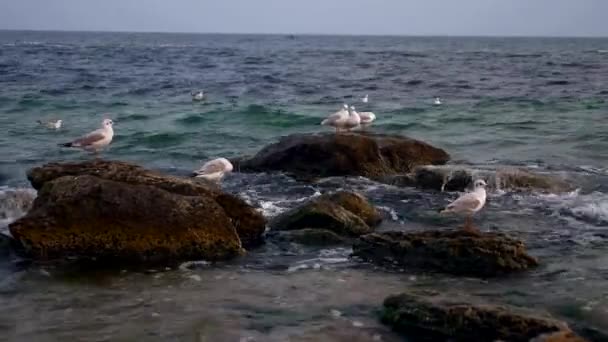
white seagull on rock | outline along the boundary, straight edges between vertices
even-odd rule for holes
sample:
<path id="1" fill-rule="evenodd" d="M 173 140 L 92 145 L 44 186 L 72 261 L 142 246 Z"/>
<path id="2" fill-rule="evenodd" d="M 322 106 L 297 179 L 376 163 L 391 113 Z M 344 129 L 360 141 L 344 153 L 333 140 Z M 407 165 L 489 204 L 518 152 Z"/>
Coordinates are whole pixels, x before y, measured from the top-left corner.
<path id="1" fill-rule="evenodd" d="M 350 109 L 349 115 L 345 125 L 347 129 L 351 130 L 359 126 L 361 122 L 361 119 L 359 115 L 356 111 L 354 106 L 351 106 Z"/>
<path id="2" fill-rule="evenodd" d="M 41 125 L 43 125 L 51 129 L 60 129 L 62 125 L 62 120 L 60 119 L 58 120 L 53 120 L 46 122 L 44 122 L 40 120 L 36 121 Z"/>
<path id="3" fill-rule="evenodd" d="M 218 158 L 204 163 L 200 169 L 195 171 L 195 177 L 199 178 L 203 178 L 207 180 L 215 182 L 219 182 L 224 177 L 226 173 L 232 172 L 234 166 L 225 158 Z"/>
<path id="4" fill-rule="evenodd" d="M 344 104 L 342 108 L 338 111 L 330 115 L 324 120 L 320 124 L 326 126 L 331 126 L 335 128 L 338 133 L 341 128 L 345 128 L 346 122 L 349 118 L 348 105 Z"/>
<path id="5" fill-rule="evenodd" d="M 466 215 L 464 229 L 470 231 L 477 231 L 472 224 L 472 216 L 484 207 L 486 200 L 486 189 L 487 183 L 483 180 L 479 179 L 474 182 L 474 191 L 464 194 L 447 206 L 441 213 L 454 213 Z"/>
<path id="6" fill-rule="evenodd" d="M 360 116 L 360 121 L 361 125 L 365 125 L 369 124 L 375 120 L 376 118 L 375 114 L 372 112 L 358 112 L 359 118 Z"/>
<path id="7" fill-rule="evenodd" d="M 113 128 L 113 121 L 110 119 L 104 119 L 102 122 L 102 127 L 79 138 L 71 142 L 60 144 L 60 146 L 67 147 L 75 147 L 84 149 L 84 150 L 97 153 L 102 149 L 110 144 L 113 138 L 114 133 Z"/>

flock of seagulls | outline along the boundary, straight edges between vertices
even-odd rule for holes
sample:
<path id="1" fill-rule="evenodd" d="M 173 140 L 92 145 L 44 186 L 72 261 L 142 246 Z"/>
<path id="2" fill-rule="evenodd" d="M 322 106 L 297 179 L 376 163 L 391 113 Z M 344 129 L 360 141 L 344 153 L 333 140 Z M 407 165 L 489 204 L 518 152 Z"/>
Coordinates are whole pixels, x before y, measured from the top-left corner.
<path id="1" fill-rule="evenodd" d="M 476 232 L 472 224 L 472 216 L 484 207 L 487 195 L 485 188 L 487 184 L 482 179 L 474 181 L 474 190 L 461 196 L 447 206 L 440 213 L 453 213 L 465 215 L 464 230 Z M 343 104 L 342 108 L 322 121 L 321 125 L 334 127 L 337 134 L 341 130 L 349 131 L 363 125 L 369 125 L 377 118 L 373 112 L 357 112 L 355 107 Z M 107 118 L 103 120 L 100 128 L 70 142 L 60 144 L 59 146 L 79 148 L 91 152 L 97 153 L 109 145 L 114 137 L 113 120 Z M 217 158 L 203 164 L 201 168 L 193 172 L 195 177 L 205 179 L 212 182 L 221 182 L 225 175 L 233 171 L 233 165 L 225 158 Z M 38 121 L 39 124 L 52 129 L 60 129 L 62 125 L 62 120 L 55 120 L 46 122 Z M 205 94 L 201 91 L 191 93 L 193 101 L 205 101 Z M 369 96 L 365 95 L 361 100 L 362 103 L 369 103 Z M 442 105 L 441 99 L 436 97 L 433 105 Z"/>

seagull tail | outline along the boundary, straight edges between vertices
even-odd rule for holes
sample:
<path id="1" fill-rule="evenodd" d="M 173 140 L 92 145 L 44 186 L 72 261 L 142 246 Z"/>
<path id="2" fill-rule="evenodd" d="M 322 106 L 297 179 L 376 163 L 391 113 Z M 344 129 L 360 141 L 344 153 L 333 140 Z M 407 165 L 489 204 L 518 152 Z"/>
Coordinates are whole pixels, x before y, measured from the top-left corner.
<path id="1" fill-rule="evenodd" d="M 439 214 L 442 215 L 447 214 L 451 212 L 451 209 L 447 208 L 444 209 L 439 211 Z"/>
<path id="2" fill-rule="evenodd" d="M 40 120 L 37 120 L 36 122 L 41 125 L 44 123 Z"/>
<path id="3" fill-rule="evenodd" d="M 69 143 L 63 143 L 59 144 L 59 146 L 64 147 L 73 147 L 73 143 L 71 142 L 67 142 Z"/>

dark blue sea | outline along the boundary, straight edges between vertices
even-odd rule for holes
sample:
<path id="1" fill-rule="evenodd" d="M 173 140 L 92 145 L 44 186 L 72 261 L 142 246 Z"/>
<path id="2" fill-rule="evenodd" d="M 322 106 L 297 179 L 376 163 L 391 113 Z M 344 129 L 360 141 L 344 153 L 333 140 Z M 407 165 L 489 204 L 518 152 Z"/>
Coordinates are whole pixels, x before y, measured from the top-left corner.
<path id="1" fill-rule="evenodd" d="M 0 341 L 346 341 L 399 341 L 399 337 L 378 322 L 375 311 L 387 295 L 410 288 L 459 291 L 480 296 L 493 303 L 523 306 L 551 313 L 590 337 L 608 338 L 608 39 L 562 38 L 389 37 L 45 32 L 0 31 L 0 229 L 7 234 L 6 225 L 23 214 L 5 194 L 12 191 L 32 192 L 24 172 L 46 162 L 88 159 L 88 154 L 56 146 L 98 127 L 105 116 L 115 120 L 113 143 L 102 157 L 130 161 L 169 173 L 187 174 L 209 158 L 249 155 L 287 134 L 327 131 L 319 122 L 346 102 L 378 116 L 369 130 L 411 136 L 447 150 L 453 157 L 449 167 L 465 168 L 473 173 L 492 174 L 505 169 L 519 169 L 568 181 L 574 191 L 549 192 L 495 188 L 475 223 L 486 230 L 501 231 L 523 239 L 542 266 L 522 276 L 496 280 L 463 279 L 443 275 L 385 271 L 349 260 L 350 248 L 309 249 L 293 245 L 288 251 L 269 244 L 232 263 L 165 270 L 76 273 L 44 266 L 20 267 L 4 259 L 0 266 Z M 327 179 L 312 184 L 301 183 L 280 174 L 235 174 L 228 176 L 222 186 L 272 217 L 319 193 L 342 188 L 362 191 L 387 217 L 380 230 L 410 230 L 455 226 L 460 221 L 438 216 L 436 211 L 459 194 L 396 187 L 361 178 Z M 62 118 L 63 128 L 52 131 L 36 122 Z M 190 91 L 204 89 L 208 101 L 192 102 Z M 442 106 L 432 104 L 435 97 L 442 97 Z M 369 103 L 359 102 L 368 93 Z"/>

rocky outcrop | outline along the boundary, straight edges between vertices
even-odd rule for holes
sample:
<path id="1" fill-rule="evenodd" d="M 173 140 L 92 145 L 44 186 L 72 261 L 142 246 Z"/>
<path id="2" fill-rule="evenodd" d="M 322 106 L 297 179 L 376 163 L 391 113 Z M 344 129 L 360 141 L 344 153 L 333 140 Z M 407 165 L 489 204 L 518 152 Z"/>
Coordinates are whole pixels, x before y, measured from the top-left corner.
<path id="1" fill-rule="evenodd" d="M 345 242 L 349 238 L 357 237 L 371 232 L 382 220 L 381 216 L 365 197 L 360 194 L 346 191 L 340 191 L 335 193 L 322 195 L 311 200 L 301 206 L 280 215 L 272 221 L 270 225 L 273 231 L 282 231 L 277 235 L 284 239 L 290 239 L 299 243 L 320 245 Z"/>
<path id="2" fill-rule="evenodd" d="M 0 227 L 2 227 L 2 222 L 4 221 L 9 222 L 18 218 L 26 214 L 30 209 L 36 196 L 36 191 L 29 189 L 7 189 L 0 192 Z"/>
<path id="3" fill-rule="evenodd" d="M 480 178 L 485 180 L 490 188 L 514 191 L 536 191 L 556 193 L 572 191 L 573 187 L 565 181 L 556 176 L 545 174 L 536 173 L 526 170 L 511 168 L 504 168 L 496 170 L 478 170 L 474 173 L 471 171 L 458 166 L 427 166 L 416 167 L 411 173 L 400 175 L 394 175 L 383 177 L 380 180 L 385 183 L 405 187 L 409 186 L 439 191 L 457 191 L 462 192 L 471 187 L 474 178 Z"/>
<path id="4" fill-rule="evenodd" d="M 384 302 L 382 314 L 382 321 L 401 333 L 426 340 L 476 341 L 483 342 L 506 341 L 512 342 L 547 341 L 585 341 L 569 330 L 567 324 L 548 316 L 518 308 L 485 304 L 460 294 L 443 294 L 427 291 L 421 291 L 390 296 Z M 570 339 L 545 339 L 551 336 Z"/>
<path id="5" fill-rule="evenodd" d="M 375 233 L 360 237 L 353 246 L 353 255 L 368 261 L 386 265 L 394 265 L 428 271 L 435 271 L 467 276 L 488 277 L 525 270 L 538 265 L 537 260 L 526 253 L 524 244 L 520 241 L 495 233 L 472 233 L 460 230 L 454 231 L 442 230 L 407 233 L 399 232 Z"/>
<path id="6" fill-rule="evenodd" d="M 210 197 L 221 206 L 237 230 L 244 247 L 254 246 L 262 241 L 262 235 L 265 230 L 266 221 L 262 215 L 243 200 L 235 196 L 225 193 L 218 188 L 217 184 L 197 178 L 186 178 L 160 174 L 129 163 L 117 161 L 94 160 L 80 163 L 51 163 L 40 167 L 34 168 L 28 172 L 28 178 L 35 189 L 40 189 L 45 183 L 60 177 L 70 175 L 74 176 L 89 175 L 130 185 L 149 185 L 176 194 L 186 196 L 199 196 Z"/>
<path id="7" fill-rule="evenodd" d="M 339 134 L 330 133 L 320 134 L 297 134 L 284 137 L 278 142 L 265 147 L 251 159 L 232 160 L 236 168 L 242 171 L 282 171 L 290 174 L 298 178 L 311 179 L 324 177 L 349 175 L 373 178 L 391 174 L 410 172 L 415 166 L 431 164 L 433 165 L 444 164 L 449 160 L 449 155 L 443 150 L 420 141 L 400 136 L 375 134 L 362 132 Z"/>
<path id="8" fill-rule="evenodd" d="M 71 256 L 89 258 L 114 258 L 129 260 L 161 260 L 193 259 L 224 260 L 240 254 L 243 246 L 248 246 L 259 242 L 265 229 L 265 222 L 261 214 L 241 200 L 210 185 L 193 180 L 161 175 L 127 163 L 96 160 L 77 164 L 51 164 L 29 171 L 28 177 L 39 192 L 32 209 L 28 214 L 10 225 L 11 235 L 24 246 L 28 254 L 37 258 L 53 258 Z"/>

